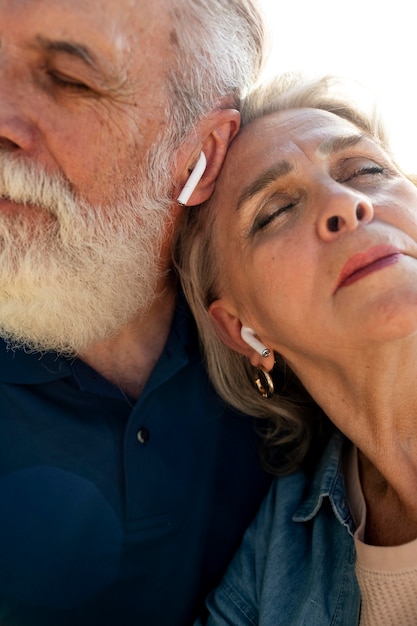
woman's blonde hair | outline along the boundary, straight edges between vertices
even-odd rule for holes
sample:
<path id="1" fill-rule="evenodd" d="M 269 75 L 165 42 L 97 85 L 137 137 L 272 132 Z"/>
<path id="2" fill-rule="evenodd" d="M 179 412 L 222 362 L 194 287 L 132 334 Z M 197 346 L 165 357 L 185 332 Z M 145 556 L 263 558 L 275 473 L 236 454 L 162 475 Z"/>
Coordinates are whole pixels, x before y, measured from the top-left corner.
<path id="1" fill-rule="evenodd" d="M 175 262 L 180 275 L 183 289 L 197 323 L 210 378 L 221 397 L 230 405 L 242 413 L 264 419 L 259 422 L 263 437 L 263 461 L 266 468 L 277 474 L 288 473 L 300 465 L 313 446 L 312 442 L 327 431 L 328 421 L 280 356 L 276 354 L 276 363 L 272 373 L 277 393 L 270 399 L 263 398 L 254 386 L 254 371 L 248 359 L 228 348 L 222 340 L 208 313 L 209 305 L 219 297 L 219 281 L 223 268 L 215 247 L 216 217 L 211 208 L 213 199 L 197 207 L 186 210 L 177 236 L 174 254 Z M 275 112 L 306 107 L 325 110 L 350 121 L 389 152 L 387 135 L 375 108 L 367 109 L 361 108 L 343 94 L 343 82 L 334 77 L 306 79 L 298 74 L 286 74 L 267 85 L 259 88 L 248 96 L 242 108 L 242 125 L 246 126 L 254 120 Z"/>

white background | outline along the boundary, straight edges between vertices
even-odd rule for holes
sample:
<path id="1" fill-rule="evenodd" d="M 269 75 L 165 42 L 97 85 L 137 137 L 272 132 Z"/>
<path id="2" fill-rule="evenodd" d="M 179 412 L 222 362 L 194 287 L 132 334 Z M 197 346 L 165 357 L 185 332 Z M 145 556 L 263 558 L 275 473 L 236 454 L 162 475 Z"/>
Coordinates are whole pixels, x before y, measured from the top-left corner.
<path id="1" fill-rule="evenodd" d="M 417 173 L 417 18 L 414 0 L 335 0 L 261 0 L 266 13 L 271 34 L 272 50 L 267 75 L 294 69 L 320 74 L 333 73 L 352 78 L 368 88 L 378 103 L 390 133 L 391 143 L 402 165 L 411 173 Z"/>

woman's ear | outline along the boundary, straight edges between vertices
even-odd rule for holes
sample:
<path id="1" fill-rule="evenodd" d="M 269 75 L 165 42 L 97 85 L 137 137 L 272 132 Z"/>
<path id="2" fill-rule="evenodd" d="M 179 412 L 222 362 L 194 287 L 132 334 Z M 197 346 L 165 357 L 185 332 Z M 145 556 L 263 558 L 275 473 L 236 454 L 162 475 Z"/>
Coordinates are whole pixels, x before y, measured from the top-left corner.
<path id="1" fill-rule="evenodd" d="M 217 177 L 223 164 L 229 144 L 238 131 L 240 123 L 240 113 L 234 109 L 221 109 L 207 116 L 197 127 L 192 139 L 194 146 L 192 153 L 180 167 L 176 179 L 180 194 L 196 165 L 202 152 L 205 158 L 205 166 L 204 171 L 190 198 L 186 202 L 187 206 L 193 206 L 201 203 L 206 200 L 212 195 Z M 182 152 L 187 149 L 187 141 Z"/>
<path id="2" fill-rule="evenodd" d="M 247 357 L 254 367 L 270 371 L 274 365 L 274 355 L 272 349 L 267 356 L 263 356 L 257 351 L 246 343 L 242 337 L 242 324 L 239 318 L 224 305 L 222 298 L 213 302 L 209 308 L 209 313 L 214 323 L 220 338 L 229 348 Z"/>

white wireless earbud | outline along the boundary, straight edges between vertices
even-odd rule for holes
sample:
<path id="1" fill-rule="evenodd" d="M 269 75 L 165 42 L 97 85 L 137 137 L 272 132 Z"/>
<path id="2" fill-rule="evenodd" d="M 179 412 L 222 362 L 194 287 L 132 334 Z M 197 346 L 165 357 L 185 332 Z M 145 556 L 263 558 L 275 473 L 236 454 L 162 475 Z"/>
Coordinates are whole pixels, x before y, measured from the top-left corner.
<path id="1" fill-rule="evenodd" d="M 252 348 L 261 356 L 264 358 L 268 357 L 270 355 L 270 351 L 260 340 L 256 338 L 255 333 L 251 328 L 242 326 L 241 331 L 241 336 L 244 342 L 248 344 Z"/>
<path id="2" fill-rule="evenodd" d="M 203 175 L 206 168 L 207 162 L 204 152 L 201 152 L 198 160 L 195 166 L 183 188 L 177 200 L 178 204 L 185 206 L 193 193 Z"/>

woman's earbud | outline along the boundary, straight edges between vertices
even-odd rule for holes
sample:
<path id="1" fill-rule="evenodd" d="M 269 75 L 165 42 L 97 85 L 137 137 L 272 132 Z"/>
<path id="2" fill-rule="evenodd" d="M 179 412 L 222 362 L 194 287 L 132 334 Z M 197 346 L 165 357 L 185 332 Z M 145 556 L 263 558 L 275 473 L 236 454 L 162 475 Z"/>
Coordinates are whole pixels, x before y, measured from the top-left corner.
<path id="1" fill-rule="evenodd" d="M 203 175 L 206 168 L 207 162 L 204 152 L 201 152 L 198 160 L 196 164 L 184 186 L 177 200 L 178 204 L 185 206 L 193 193 Z"/>
<path id="2" fill-rule="evenodd" d="M 255 332 L 251 328 L 242 326 L 241 331 L 241 336 L 244 342 L 254 349 L 258 354 L 264 358 L 267 358 L 270 354 L 270 350 L 255 336 Z"/>

